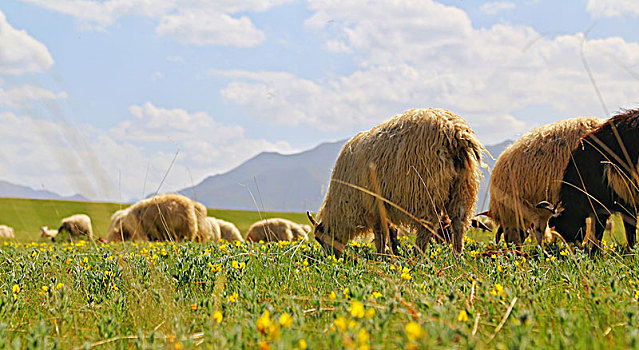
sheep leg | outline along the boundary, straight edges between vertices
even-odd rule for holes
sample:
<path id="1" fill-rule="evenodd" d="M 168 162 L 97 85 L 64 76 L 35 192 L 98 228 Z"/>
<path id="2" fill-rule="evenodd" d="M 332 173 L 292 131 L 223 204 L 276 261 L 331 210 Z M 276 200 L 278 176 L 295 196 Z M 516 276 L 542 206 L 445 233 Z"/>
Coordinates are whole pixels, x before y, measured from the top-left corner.
<path id="1" fill-rule="evenodd" d="M 504 239 L 507 244 L 514 243 L 516 247 L 521 247 L 522 242 L 521 241 L 521 236 L 520 229 L 512 228 L 507 228 L 503 231 L 505 232 L 504 237 Z"/>
<path id="2" fill-rule="evenodd" d="M 397 228 L 393 227 L 389 227 L 389 232 L 391 247 L 393 255 L 399 255 L 398 247 L 399 245 L 397 236 L 398 232 Z"/>
<path id="3" fill-rule="evenodd" d="M 419 250 L 421 250 L 421 252 L 425 253 L 429 243 L 432 237 L 432 231 L 425 227 L 421 227 L 417 229 L 416 241 L 416 245 Z M 415 253 L 419 254 L 419 251 Z"/>
<path id="4" fill-rule="evenodd" d="M 504 232 L 503 228 L 504 227 L 500 226 L 497 231 L 495 237 L 495 244 L 499 244 L 499 243 Z"/>
<path id="5" fill-rule="evenodd" d="M 538 245 L 540 246 L 543 244 L 544 240 L 545 226 L 534 222 L 532 223 L 531 224 L 531 230 L 532 230 L 535 237 Z"/>

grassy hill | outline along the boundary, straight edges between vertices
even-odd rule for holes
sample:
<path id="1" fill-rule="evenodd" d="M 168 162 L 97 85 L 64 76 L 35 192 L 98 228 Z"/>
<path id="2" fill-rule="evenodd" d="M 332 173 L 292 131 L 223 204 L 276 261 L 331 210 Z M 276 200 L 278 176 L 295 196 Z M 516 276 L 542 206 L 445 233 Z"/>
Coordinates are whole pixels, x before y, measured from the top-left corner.
<path id="1" fill-rule="evenodd" d="M 96 237 L 105 237 L 111 216 L 116 210 L 127 207 L 127 204 L 107 203 L 83 202 L 52 200 L 25 199 L 9 198 L 0 198 L 0 223 L 14 228 L 17 241 L 30 241 L 38 239 L 40 234 L 40 226 L 58 227 L 62 218 L 75 214 L 83 213 L 90 216 Z M 239 230 L 244 234 L 252 223 L 261 219 L 279 217 L 289 219 L 301 223 L 307 223 L 307 219 L 304 213 L 291 213 L 261 212 L 236 210 L 208 209 L 209 215 L 235 223 Z"/>

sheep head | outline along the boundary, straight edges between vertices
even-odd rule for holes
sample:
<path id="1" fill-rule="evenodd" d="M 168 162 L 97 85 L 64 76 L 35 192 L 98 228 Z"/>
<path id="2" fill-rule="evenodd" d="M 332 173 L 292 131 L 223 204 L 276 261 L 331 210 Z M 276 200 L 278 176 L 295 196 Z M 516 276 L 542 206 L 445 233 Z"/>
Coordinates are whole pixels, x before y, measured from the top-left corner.
<path id="1" fill-rule="evenodd" d="M 334 255 L 338 260 L 340 258 L 345 248 L 345 245 L 337 241 L 326 232 L 325 231 L 325 226 L 322 222 L 318 223 L 313 217 L 311 213 L 307 210 L 307 215 L 310 221 L 314 227 L 314 234 L 315 238 L 325 252 L 328 254 Z"/>

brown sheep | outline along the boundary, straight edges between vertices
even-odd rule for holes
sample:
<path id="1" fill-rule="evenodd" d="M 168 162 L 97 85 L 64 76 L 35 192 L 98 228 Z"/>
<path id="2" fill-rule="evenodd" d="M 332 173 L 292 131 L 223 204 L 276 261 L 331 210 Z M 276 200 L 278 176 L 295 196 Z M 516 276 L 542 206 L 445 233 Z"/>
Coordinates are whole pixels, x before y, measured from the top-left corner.
<path id="1" fill-rule="evenodd" d="M 244 242 L 244 239 L 241 234 L 239 230 L 233 223 L 220 219 L 216 219 L 220 227 L 220 234 L 221 238 L 228 242 L 235 241 Z"/>
<path id="2" fill-rule="evenodd" d="M 5 225 L 0 225 L 0 238 L 14 238 L 14 230 L 12 227 Z"/>
<path id="3" fill-rule="evenodd" d="M 69 239 L 86 236 L 89 240 L 93 240 L 93 233 L 90 216 L 83 214 L 76 214 L 69 217 L 63 219 L 59 228 L 58 229 L 59 234 L 65 231 L 69 234 Z"/>
<path id="4" fill-rule="evenodd" d="M 210 239 L 214 242 L 219 242 L 220 238 L 221 240 L 220 226 L 216 218 L 212 217 L 207 217 L 207 220 L 211 227 L 211 235 Z"/>
<path id="5" fill-rule="evenodd" d="M 246 240 L 250 242 L 257 242 L 262 241 L 266 242 L 281 241 L 308 240 L 308 231 L 310 231 L 310 226 L 306 225 L 301 225 L 289 220 L 280 218 L 272 218 L 259 221 L 253 224 L 249 229 L 246 236 Z"/>
<path id="6" fill-rule="evenodd" d="M 211 236 L 211 227 L 206 219 L 207 211 L 203 205 L 179 194 L 159 194 L 147 199 L 141 200 L 128 208 L 117 212 L 113 215 L 107 236 L 109 241 L 131 240 L 136 241 L 162 241 L 166 240 L 177 241 L 189 241 L 206 242 Z"/>
<path id="7" fill-rule="evenodd" d="M 551 215 L 548 211 L 534 207 L 541 201 L 548 200 L 554 203 L 558 200 L 562 176 L 572 150 L 582 136 L 600 126 L 605 120 L 592 117 L 584 117 L 564 120 L 539 127 L 525 134 L 505 150 L 497 159 L 490 178 L 490 200 L 487 215 L 495 225 L 500 225 L 495 237 L 498 243 L 503 232 L 505 242 L 519 245 L 528 234 L 529 228 L 533 231 L 538 244 L 551 239 L 550 232 L 546 230 L 547 222 Z"/>
<path id="8" fill-rule="evenodd" d="M 334 167 L 328 192 L 318 214 L 318 224 L 308 215 L 315 227 L 315 237 L 326 250 L 340 256 L 346 242 L 373 230 L 377 252 L 383 254 L 388 237 L 384 232 L 389 232 L 394 254 L 397 244 L 395 227 L 406 226 L 416 230 L 416 242 L 419 249 L 425 250 L 443 214 L 447 214 L 451 221 L 450 231 L 454 249 L 460 253 L 463 248 L 463 236 L 471 223 L 479 186 L 481 154 L 485 150 L 467 123 L 459 116 L 445 109 L 432 108 L 409 110 L 367 131 L 358 133 L 344 145 Z M 376 193 L 395 205 L 381 204 L 371 193 Z M 387 220 L 382 219 L 379 208 L 385 209 Z"/>

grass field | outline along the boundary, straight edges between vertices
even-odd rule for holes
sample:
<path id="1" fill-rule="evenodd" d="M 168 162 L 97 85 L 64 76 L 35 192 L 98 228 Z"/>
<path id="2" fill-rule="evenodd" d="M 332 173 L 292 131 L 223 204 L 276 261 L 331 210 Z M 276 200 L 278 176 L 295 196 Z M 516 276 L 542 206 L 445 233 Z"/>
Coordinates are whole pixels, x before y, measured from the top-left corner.
<path id="1" fill-rule="evenodd" d="M 115 211 L 126 207 L 127 205 L 112 203 L 95 203 L 51 200 L 41 200 L 6 198 L 0 198 L 0 224 L 8 225 L 14 228 L 17 241 L 26 242 L 39 239 L 40 233 L 40 226 L 47 226 L 55 229 L 59 227 L 61 219 L 74 214 L 84 213 L 91 217 L 93 229 L 96 237 L 105 237 L 111 216 Z M 306 224 L 308 220 L 304 213 L 290 213 L 262 212 L 235 210 L 208 209 L 208 215 L 232 222 L 237 226 L 241 233 L 245 234 L 251 224 L 261 219 L 279 217 Z"/>
<path id="2" fill-rule="evenodd" d="M 347 254 L 357 260 L 337 261 L 327 256 L 312 242 L 257 244 L 202 244 L 147 243 L 107 244 L 26 242 L 29 240 L 0 242 L 0 348 L 190 348 L 195 346 L 210 348 L 313 349 L 336 348 L 493 348 L 500 349 L 541 348 L 639 348 L 639 269 L 636 251 L 622 257 L 620 246 L 608 243 L 600 256 L 590 257 L 581 250 L 552 243 L 544 252 L 528 244 L 521 256 L 495 246 L 470 233 L 462 256 L 455 255 L 445 246 L 431 245 L 424 256 L 415 257 L 404 240 L 401 253 L 396 259 L 373 257 L 371 244 L 352 242 Z M 2 219 L 20 223 L 18 234 L 59 218 L 50 213 L 71 213 L 81 208 L 75 203 L 39 203 L 2 201 Z M 211 214 L 248 226 L 258 213 L 214 211 Z M 83 212 L 110 214 L 117 204 L 91 204 Z M 15 213 L 32 216 L 10 218 L 4 211 L 9 208 Z M 104 219 L 93 218 L 96 225 L 106 225 Z M 290 214 L 300 222 L 304 214 Z"/>

